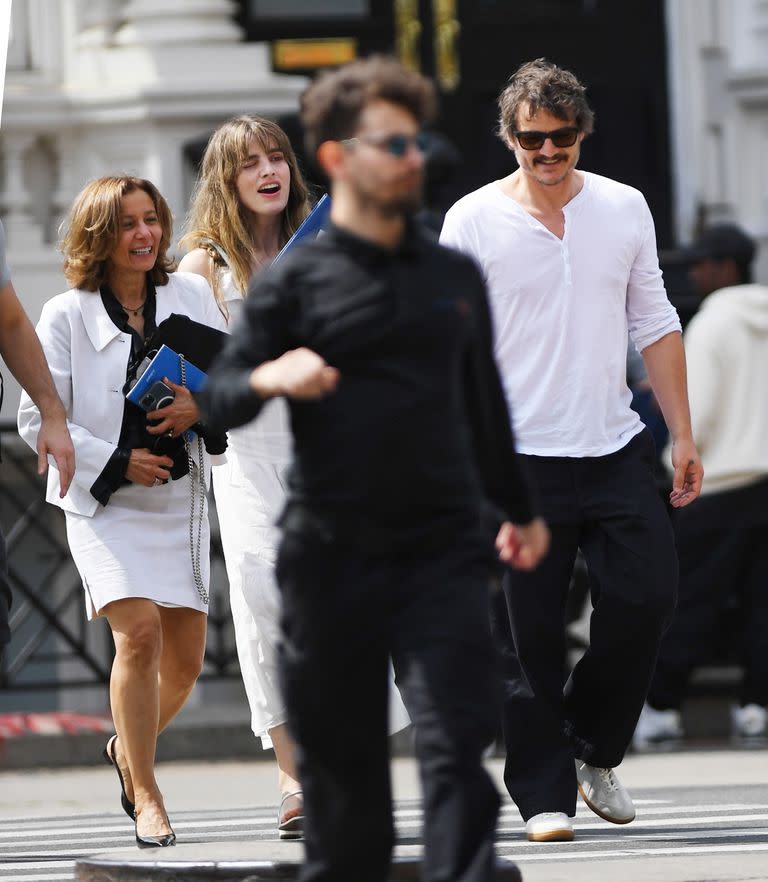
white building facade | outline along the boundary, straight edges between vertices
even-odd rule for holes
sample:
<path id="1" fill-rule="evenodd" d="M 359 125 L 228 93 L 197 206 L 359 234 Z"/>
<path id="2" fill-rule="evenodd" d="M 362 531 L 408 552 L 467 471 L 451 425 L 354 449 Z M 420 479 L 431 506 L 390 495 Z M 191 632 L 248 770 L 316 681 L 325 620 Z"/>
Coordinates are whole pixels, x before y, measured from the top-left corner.
<path id="1" fill-rule="evenodd" d="M 89 178 L 115 172 L 135 173 L 152 179 L 170 202 L 179 234 L 195 173 L 184 156 L 185 145 L 200 138 L 229 116 L 242 112 L 276 115 L 295 110 L 304 79 L 271 73 L 268 45 L 243 41 L 234 0 L 13 0 L 5 95 L 0 134 L 0 213 L 5 224 L 14 282 L 34 320 L 45 300 L 66 287 L 56 246 L 57 230 L 71 200 Z M 738 221 L 762 243 L 757 277 L 768 281 L 768 0 L 666 0 L 675 230 L 678 243 L 690 241 L 699 224 L 724 219 Z M 13 418 L 19 394 L 10 377 L 2 417 Z M 463 15 L 465 26 L 472 14 L 469 8 Z"/>
<path id="2" fill-rule="evenodd" d="M 203 138 L 226 118 L 245 112 L 274 116 L 295 110 L 305 79 L 271 73 L 268 45 L 244 41 L 234 18 L 238 6 L 231 0 L 13 0 L 0 144 L 0 211 L 8 239 L 8 254 L 15 286 L 34 321 L 46 300 L 67 288 L 56 247 L 58 226 L 75 196 L 88 180 L 107 173 L 130 173 L 151 179 L 167 199 L 174 214 L 176 239 L 180 234 L 195 173 L 184 153 L 185 145 Z M 7 370 L 3 419 L 14 419 L 19 392 Z"/>
<path id="3" fill-rule="evenodd" d="M 700 225 L 718 221 L 735 221 L 756 237 L 761 245 L 756 273 L 759 281 L 768 282 L 768 0 L 666 0 L 672 143 L 673 195 L 677 240 L 682 244 L 689 242 Z"/>

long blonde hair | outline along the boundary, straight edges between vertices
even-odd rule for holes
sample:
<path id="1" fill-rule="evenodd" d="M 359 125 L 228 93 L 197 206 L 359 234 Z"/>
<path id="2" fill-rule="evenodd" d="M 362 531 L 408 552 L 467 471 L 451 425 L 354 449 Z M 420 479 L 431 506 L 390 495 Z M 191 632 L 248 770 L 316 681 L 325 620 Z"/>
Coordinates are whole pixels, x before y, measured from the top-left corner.
<path id="1" fill-rule="evenodd" d="M 213 133 L 205 150 L 180 245 L 186 249 L 203 248 L 209 253 L 215 268 L 223 268 L 224 261 L 219 252 L 210 242 L 216 243 L 227 256 L 235 287 L 245 296 L 256 259 L 254 245 L 249 231 L 248 212 L 238 197 L 236 179 L 248 157 L 251 141 L 255 138 L 265 151 L 275 146 L 283 153 L 290 169 L 290 184 L 287 205 L 281 217 L 280 246 L 285 244 L 310 211 L 308 190 L 298 165 L 295 153 L 285 132 L 273 120 L 251 115 L 241 115 L 226 122 Z M 216 299 L 223 309 L 222 293 L 218 284 L 218 272 L 214 272 L 211 280 Z"/>
<path id="2" fill-rule="evenodd" d="M 168 281 L 168 274 L 174 270 L 175 262 L 167 255 L 172 231 L 172 214 L 167 203 L 155 186 L 148 180 L 131 176 L 106 176 L 90 181 L 76 197 L 68 216 L 60 248 L 64 256 L 64 275 L 72 287 L 96 292 L 106 280 L 109 257 L 117 244 L 121 233 L 120 222 L 121 200 L 127 194 L 136 190 L 144 190 L 152 200 L 162 231 L 156 259 L 151 275 L 155 285 L 165 285 Z"/>

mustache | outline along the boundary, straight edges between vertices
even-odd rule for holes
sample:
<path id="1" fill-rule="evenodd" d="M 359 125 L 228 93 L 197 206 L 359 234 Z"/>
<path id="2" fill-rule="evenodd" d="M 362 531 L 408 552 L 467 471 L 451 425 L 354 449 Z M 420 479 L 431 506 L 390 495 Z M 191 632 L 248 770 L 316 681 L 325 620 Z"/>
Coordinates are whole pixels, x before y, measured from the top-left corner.
<path id="1" fill-rule="evenodd" d="M 543 164 L 549 161 L 556 160 L 567 161 L 568 158 L 567 155 L 561 154 L 557 154 L 551 157 L 539 157 L 534 160 L 534 164 Z"/>

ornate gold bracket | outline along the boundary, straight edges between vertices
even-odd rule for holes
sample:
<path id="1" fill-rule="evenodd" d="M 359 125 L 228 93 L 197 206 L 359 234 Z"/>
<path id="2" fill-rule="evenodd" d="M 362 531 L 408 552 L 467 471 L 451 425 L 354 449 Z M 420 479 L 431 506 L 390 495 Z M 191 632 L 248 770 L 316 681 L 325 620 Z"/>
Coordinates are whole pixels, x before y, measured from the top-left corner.
<path id="1" fill-rule="evenodd" d="M 419 14 L 419 0 L 395 0 L 395 38 L 397 54 L 403 64 L 408 68 L 415 71 L 421 71 L 421 39 L 422 27 Z"/>
<path id="2" fill-rule="evenodd" d="M 457 15 L 457 8 L 458 0 L 432 0 L 436 70 L 436 78 L 442 90 L 447 92 L 456 89 L 460 82 L 461 76 L 459 54 L 459 42 L 461 27 Z"/>

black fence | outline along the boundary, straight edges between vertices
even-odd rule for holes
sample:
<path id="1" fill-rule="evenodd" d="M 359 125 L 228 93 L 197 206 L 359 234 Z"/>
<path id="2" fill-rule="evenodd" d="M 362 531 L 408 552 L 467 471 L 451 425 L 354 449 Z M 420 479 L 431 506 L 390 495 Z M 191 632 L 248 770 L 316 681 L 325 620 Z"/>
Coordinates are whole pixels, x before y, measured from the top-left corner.
<path id="1" fill-rule="evenodd" d="M 0 671 L 0 691 L 57 690 L 108 684 L 114 647 L 105 621 L 87 622 L 84 591 L 67 546 L 63 511 L 45 502 L 45 477 L 38 476 L 36 455 L 20 442 L 13 424 L 4 422 L 0 427 L 2 443 L 2 465 L 0 469 L 0 523 L 6 538 L 10 580 L 13 596 L 11 615 L 12 640 L 7 648 Z M 215 505 L 211 504 L 211 580 L 206 661 L 202 679 L 240 677 Z M 148 577 L 162 578 L 162 561 L 148 561 Z"/>

